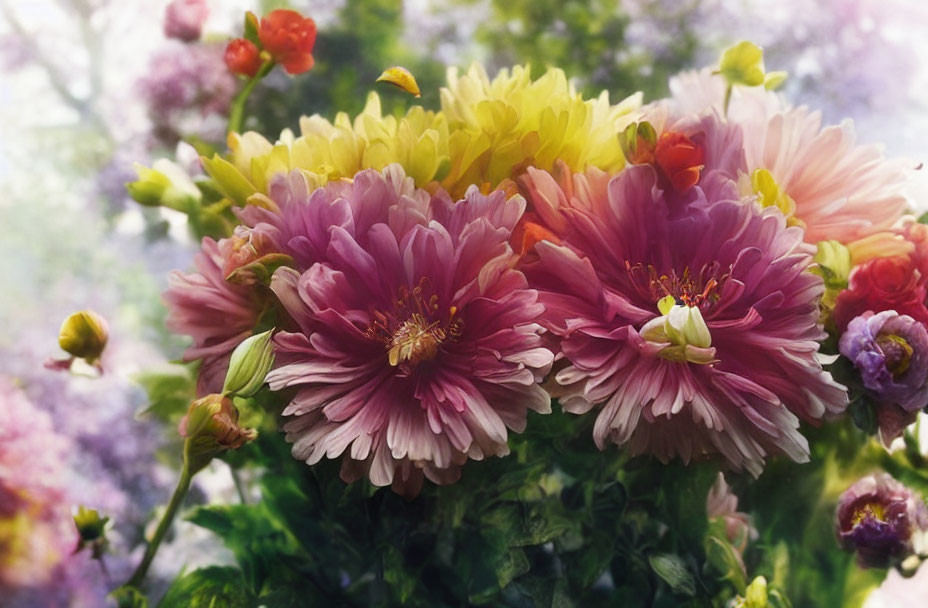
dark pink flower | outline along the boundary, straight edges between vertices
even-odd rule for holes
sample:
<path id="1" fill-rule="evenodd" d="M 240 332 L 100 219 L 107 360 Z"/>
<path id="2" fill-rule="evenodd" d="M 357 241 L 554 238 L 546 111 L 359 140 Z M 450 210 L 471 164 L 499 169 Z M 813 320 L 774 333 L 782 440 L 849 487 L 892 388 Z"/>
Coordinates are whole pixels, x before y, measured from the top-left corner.
<path id="1" fill-rule="evenodd" d="M 166 326 L 174 332 L 191 336 L 194 342 L 184 355 L 185 361 L 202 360 L 197 392 L 202 395 L 221 391 L 231 354 L 238 344 L 251 335 L 265 307 L 265 301 L 260 287 L 253 284 L 238 284 L 226 279 L 232 271 L 228 262 L 236 251 L 231 239 L 224 239 L 218 243 L 209 237 L 203 239 L 202 248 L 194 259 L 198 272 L 190 274 L 176 272 L 171 275 L 169 289 L 163 294 L 169 310 Z M 236 238 L 242 238 L 241 233 Z"/>
<path id="2" fill-rule="evenodd" d="M 738 198 L 732 188 L 721 187 L 708 204 L 701 185 L 692 188 L 693 203 L 683 207 L 669 204 L 651 166 L 632 166 L 608 182 L 597 174 L 574 176 L 570 196 L 545 172 L 529 170 L 527 191 L 548 193 L 531 201 L 539 215 L 556 217 L 564 226 L 559 235 L 564 245 L 543 241 L 534 245 L 540 259 L 524 266 L 546 309 L 545 326 L 562 338 L 561 349 L 568 364 L 556 374 L 563 408 L 579 414 L 601 405 L 593 435 L 600 448 L 611 442 L 628 446 L 632 453 L 652 453 L 664 461 L 677 456 L 686 461 L 708 454 L 721 454 L 733 466 L 759 475 L 767 454 L 781 452 L 800 462 L 808 458 L 808 444 L 798 430 L 799 420 L 815 421 L 846 408 L 846 392 L 821 367 L 816 357 L 823 331 L 817 323 L 823 282 L 809 271 L 813 250 L 802 243 L 802 230 L 786 227 L 784 215 Z"/>
<path id="3" fill-rule="evenodd" d="M 453 482 L 465 460 L 508 454 L 507 431 L 525 428 L 527 409 L 548 413 L 551 399 L 538 384 L 550 368 L 554 355 L 543 346 L 538 318 L 544 311 L 522 273 L 512 268 L 516 257 L 507 241 L 526 204 L 521 197 L 508 198 L 501 191 L 485 197 L 474 188 L 458 203 L 417 190 L 397 165 L 380 173 L 370 170 L 359 173 L 351 183 L 337 182 L 311 192 L 298 171 L 272 185 L 271 194 L 280 212 L 248 208 L 242 215 L 258 221 L 254 228 L 275 236 L 285 253 L 293 257 L 299 270 L 283 267 L 275 273 L 271 287 L 300 330 L 276 334 L 276 368 L 266 377 L 273 391 L 293 386 L 300 390 L 283 413 L 294 418 L 284 426 L 296 457 L 311 463 L 343 455 L 343 477 L 350 480 L 365 473 L 375 485 L 390 485 L 407 496 L 418 492 L 423 475 L 438 483 Z"/>

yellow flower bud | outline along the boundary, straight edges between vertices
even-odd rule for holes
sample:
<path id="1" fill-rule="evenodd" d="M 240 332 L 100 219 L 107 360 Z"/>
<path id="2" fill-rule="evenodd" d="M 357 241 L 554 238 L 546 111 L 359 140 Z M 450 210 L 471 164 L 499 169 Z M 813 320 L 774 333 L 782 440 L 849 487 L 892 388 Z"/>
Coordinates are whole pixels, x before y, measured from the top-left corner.
<path id="1" fill-rule="evenodd" d="M 60 328 L 58 341 L 61 348 L 72 356 L 85 359 L 89 364 L 97 363 L 107 343 L 108 337 L 108 325 L 105 319 L 93 311 L 86 310 L 75 313 L 66 318 Z"/>

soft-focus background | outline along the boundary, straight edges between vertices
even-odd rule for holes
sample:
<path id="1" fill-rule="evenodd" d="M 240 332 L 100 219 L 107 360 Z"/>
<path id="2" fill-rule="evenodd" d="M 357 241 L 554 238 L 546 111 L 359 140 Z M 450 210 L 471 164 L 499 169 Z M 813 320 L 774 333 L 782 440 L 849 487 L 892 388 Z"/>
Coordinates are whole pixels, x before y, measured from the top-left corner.
<path id="1" fill-rule="evenodd" d="M 195 248 L 181 217 L 163 209 L 142 209 L 125 196 L 124 183 L 134 178 L 133 166 L 168 154 L 196 164 L 196 153 L 181 138 L 222 144 L 225 112 L 238 85 L 221 60 L 225 41 L 240 32 L 243 10 L 263 12 L 288 5 L 314 18 L 319 26 L 315 70 L 296 80 L 276 70 L 250 102 L 251 126 L 269 134 L 295 125 L 300 114 L 359 111 L 378 74 L 389 65 L 405 65 L 417 76 L 426 106 L 436 107 L 445 66 L 484 61 L 490 71 L 515 63 L 561 66 L 584 93 L 608 89 L 615 100 L 641 89 L 648 100 L 666 93 L 668 77 L 679 70 L 715 63 L 721 48 L 745 38 L 765 47 L 767 68 L 791 73 L 784 90 L 794 101 L 822 109 L 828 123 L 853 118 L 863 141 L 883 141 L 889 153 L 924 160 L 928 151 L 928 2 L 917 0 L 323 0 L 300 2 L 212 0 L 203 42 L 190 46 L 165 37 L 161 28 L 166 0 L 0 0 L 0 261 L 0 377 L 51 419 L 39 445 L 53 446 L 69 500 L 102 508 L 116 519 L 116 543 L 127 549 L 137 545 L 155 505 L 163 504 L 173 482 L 172 469 L 155 457 L 166 433 L 138 412 L 150 401 L 142 389 L 147 371 L 164 367 L 179 356 L 185 344 L 165 331 L 160 293 L 171 269 L 188 268 Z M 55 355 L 58 326 L 67 313 L 92 307 L 110 321 L 112 338 L 103 379 L 71 377 L 43 369 L 43 361 Z M 166 576 L 206 551 L 214 563 L 220 550 L 182 526 L 178 543 L 158 557 Z M 198 490 L 209 495 L 231 491 L 229 473 L 217 467 Z M 380 89 L 387 110 L 400 110 L 408 99 L 393 91 Z M 92 596 L 102 574 L 95 569 L 85 577 Z M 118 574 L 127 566 L 116 559 L 111 568 Z"/>

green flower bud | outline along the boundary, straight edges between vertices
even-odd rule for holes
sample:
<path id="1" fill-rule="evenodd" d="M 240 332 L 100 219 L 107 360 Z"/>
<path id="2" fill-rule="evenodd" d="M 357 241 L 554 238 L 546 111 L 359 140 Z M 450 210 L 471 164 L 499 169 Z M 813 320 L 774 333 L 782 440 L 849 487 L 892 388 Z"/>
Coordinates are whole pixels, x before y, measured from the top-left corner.
<path id="1" fill-rule="evenodd" d="M 151 206 L 163 206 L 185 212 L 189 211 L 192 206 L 200 202 L 202 198 L 202 194 L 192 180 L 180 166 L 173 162 L 166 159 L 158 159 L 150 169 L 136 163 L 135 167 L 139 177 L 137 181 L 125 184 L 131 197 L 142 205 Z"/>
<path id="2" fill-rule="evenodd" d="M 768 601 L 767 582 L 764 576 L 758 576 L 749 584 L 746 590 L 744 604 L 745 608 L 768 608 L 769 605 Z"/>
<path id="3" fill-rule="evenodd" d="M 77 509 L 73 517 L 75 525 L 79 534 L 79 541 L 75 552 L 79 552 L 85 548 L 90 547 L 94 559 L 99 559 L 102 555 L 107 543 L 105 534 L 110 517 L 102 517 L 98 511 L 81 505 Z"/>
<path id="4" fill-rule="evenodd" d="M 75 313 L 66 318 L 60 328 L 58 340 L 60 347 L 65 351 L 75 357 L 84 359 L 92 365 L 98 361 L 108 341 L 108 324 L 103 317 L 90 310 L 83 310 Z"/>
<path id="5" fill-rule="evenodd" d="M 257 435 L 255 430 L 241 427 L 238 423 L 239 413 L 229 397 L 216 394 L 211 394 L 193 402 L 179 425 L 179 433 L 186 438 L 185 449 L 185 458 L 190 468 L 195 472 L 206 466 L 213 457 L 228 449 L 236 449 L 253 440 Z"/>
<path id="6" fill-rule="evenodd" d="M 266 376 L 274 361 L 273 346 L 271 342 L 272 329 L 263 333 L 252 336 L 238 345 L 231 355 L 230 363 L 221 394 L 248 397 L 254 394 L 263 386 Z"/>

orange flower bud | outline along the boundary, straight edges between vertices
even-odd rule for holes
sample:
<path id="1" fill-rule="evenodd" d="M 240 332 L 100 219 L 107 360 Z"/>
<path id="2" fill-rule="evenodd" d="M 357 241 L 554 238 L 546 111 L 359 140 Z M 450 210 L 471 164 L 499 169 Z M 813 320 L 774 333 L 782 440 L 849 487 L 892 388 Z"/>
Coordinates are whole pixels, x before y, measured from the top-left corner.
<path id="1" fill-rule="evenodd" d="M 702 149 L 686 136 L 680 133 L 672 132 L 665 132 L 660 137 L 657 143 L 655 155 L 657 165 L 677 192 L 685 192 L 698 183 L 701 171 L 704 165 L 704 154 Z"/>
<path id="2" fill-rule="evenodd" d="M 261 63 L 259 56 L 259 52 L 255 44 L 248 40 L 240 38 L 229 42 L 225 51 L 224 58 L 226 64 L 229 70 L 233 73 L 250 77 L 253 77 L 259 70 Z"/>
<path id="3" fill-rule="evenodd" d="M 211 394 L 193 402 L 188 411 L 179 424 L 179 433 L 189 441 L 184 455 L 194 470 L 198 470 L 207 464 L 212 457 L 228 449 L 238 449 L 258 436 L 255 430 L 241 427 L 238 423 L 239 413 L 230 398 L 215 394 Z"/>
<path id="4" fill-rule="evenodd" d="M 296 11 L 280 9 L 272 11 L 267 17 L 261 19 L 258 34 L 261 45 L 273 58 L 276 62 L 281 64 L 287 72 L 292 75 L 300 74 L 310 70 L 314 64 L 312 53 L 316 38 L 316 24 L 311 18 L 305 18 Z"/>

